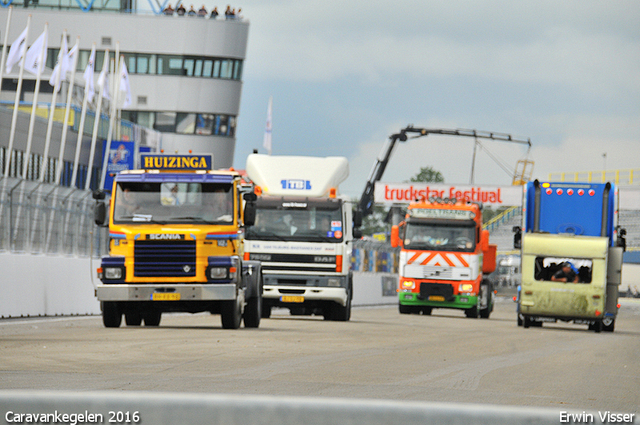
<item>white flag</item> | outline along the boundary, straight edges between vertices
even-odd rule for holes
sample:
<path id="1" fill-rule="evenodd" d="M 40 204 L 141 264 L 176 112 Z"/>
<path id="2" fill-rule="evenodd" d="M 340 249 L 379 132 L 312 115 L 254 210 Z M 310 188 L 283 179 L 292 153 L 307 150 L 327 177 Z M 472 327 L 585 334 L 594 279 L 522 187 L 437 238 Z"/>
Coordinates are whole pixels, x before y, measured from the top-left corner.
<path id="1" fill-rule="evenodd" d="M 94 45 L 91 52 L 84 74 L 84 79 L 86 83 L 85 88 L 86 92 L 85 93 L 88 102 L 92 101 L 95 93 L 94 86 L 94 78 L 95 56 L 95 45 Z"/>
<path id="2" fill-rule="evenodd" d="M 24 46 L 26 39 L 28 28 L 26 28 L 15 41 L 11 45 L 6 61 L 6 72 L 10 73 L 14 65 L 18 63 L 22 57 L 24 53 Z"/>
<path id="3" fill-rule="evenodd" d="M 43 69 L 47 59 L 48 35 L 46 29 L 45 30 L 28 49 L 25 56 L 25 66 L 24 70 L 35 75 L 40 75 Z M 40 57 L 43 53 L 42 62 L 40 62 Z"/>
<path id="4" fill-rule="evenodd" d="M 125 108 L 132 105 L 132 96 L 130 87 L 129 76 L 126 65 L 124 61 L 122 61 L 122 65 L 120 79 L 121 77 L 120 84 L 120 91 L 125 93 L 124 101 L 122 107 Z"/>
<path id="5" fill-rule="evenodd" d="M 99 87 L 101 87 L 104 99 L 110 100 L 109 87 L 109 79 L 107 73 L 108 69 L 108 65 L 103 66 L 103 67 L 98 79 L 97 83 Z"/>
<path id="6" fill-rule="evenodd" d="M 57 62 L 52 72 L 49 82 L 50 86 L 54 86 L 54 92 L 58 91 L 60 87 L 60 83 L 66 78 L 66 73 L 68 70 L 70 65 L 69 62 L 69 55 L 67 42 L 66 37 L 63 37 L 62 44 L 58 56 Z M 58 81 L 58 85 L 56 87 L 56 80 Z M 60 76 L 58 80 L 58 75 Z"/>
<path id="7" fill-rule="evenodd" d="M 263 146 L 267 151 L 269 155 L 271 155 L 272 149 L 272 96 L 269 99 L 268 105 L 267 118 L 264 136 Z"/>

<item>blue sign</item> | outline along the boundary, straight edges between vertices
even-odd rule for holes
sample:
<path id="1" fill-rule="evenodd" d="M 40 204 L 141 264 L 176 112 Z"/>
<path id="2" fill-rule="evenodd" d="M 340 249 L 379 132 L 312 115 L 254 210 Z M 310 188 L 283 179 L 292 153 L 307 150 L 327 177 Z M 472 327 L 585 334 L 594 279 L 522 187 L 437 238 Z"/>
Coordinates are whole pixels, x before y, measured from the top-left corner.
<path id="1" fill-rule="evenodd" d="M 112 141 L 110 147 L 109 158 L 108 158 L 104 189 L 106 191 L 111 191 L 115 174 L 119 173 L 120 171 L 134 169 L 135 143 L 132 141 Z M 106 141 L 103 142 L 103 158 L 104 158 L 106 147 Z"/>
<path id="2" fill-rule="evenodd" d="M 311 190 L 311 183 L 309 180 L 297 179 L 287 179 L 285 180 L 281 180 L 282 189 L 303 190 Z"/>

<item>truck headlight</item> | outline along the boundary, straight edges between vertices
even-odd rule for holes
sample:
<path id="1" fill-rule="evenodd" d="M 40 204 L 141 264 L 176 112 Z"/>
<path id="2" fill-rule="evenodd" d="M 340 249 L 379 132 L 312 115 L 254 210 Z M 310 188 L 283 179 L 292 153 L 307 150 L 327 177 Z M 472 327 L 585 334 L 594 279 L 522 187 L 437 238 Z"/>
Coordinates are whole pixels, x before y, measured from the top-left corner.
<path id="1" fill-rule="evenodd" d="M 412 280 L 403 280 L 401 285 L 401 289 L 414 289 L 415 287 L 415 282 Z"/>
<path id="2" fill-rule="evenodd" d="M 114 280 L 118 280 L 123 278 L 123 269 L 119 267 L 106 267 L 103 269 L 104 277 L 105 279 Z"/>
<path id="3" fill-rule="evenodd" d="M 473 285 L 468 283 L 463 283 L 459 285 L 459 292 L 466 292 L 464 293 L 472 292 L 473 290 Z"/>
<path id="4" fill-rule="evenodd" d="M 225 267 L 211 267 L 210 270 L 210 278 L 213 279 L 223 279 L 227 278 L 227 270 L 229 270 Z"/>
<path id="5" fill-rule="evenodd" d="M 333 287 L 340 287 L 340 279 L 334 278 L 329 278 L 328 281 L 328 286 Z"/>

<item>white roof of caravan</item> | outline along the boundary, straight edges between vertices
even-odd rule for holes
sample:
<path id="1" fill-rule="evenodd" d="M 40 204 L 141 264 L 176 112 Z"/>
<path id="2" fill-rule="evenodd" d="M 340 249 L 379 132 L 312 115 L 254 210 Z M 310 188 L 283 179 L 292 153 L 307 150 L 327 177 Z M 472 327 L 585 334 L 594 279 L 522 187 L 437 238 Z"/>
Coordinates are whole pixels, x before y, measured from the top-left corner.
<path id="1" fill-rule="evenodd" d="M 247 157 L 246 171 L 249 178 L 257 185 L 261 187 L 264 194 L 283 196 L 287 195 L 317 197 L 328 196 L 330 188 L 337 188 L 349 176 L 348 161 L 345 157 L 323 157 L 287 156 L 275 156 L 259 154 L 252 154 Z"/>

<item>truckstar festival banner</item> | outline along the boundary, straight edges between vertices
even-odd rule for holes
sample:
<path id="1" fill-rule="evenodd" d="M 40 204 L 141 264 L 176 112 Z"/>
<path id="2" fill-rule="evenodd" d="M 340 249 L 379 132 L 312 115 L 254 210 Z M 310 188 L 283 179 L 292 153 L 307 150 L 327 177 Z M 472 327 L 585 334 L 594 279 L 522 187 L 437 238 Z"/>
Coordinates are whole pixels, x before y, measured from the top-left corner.
<path id="1" fill-rule="evenodd" d="M 432 197 L 441 198 L 448 198 L 465 199 L 469 201 L 481 202 L 486 205 L 505 206 L 516 206 L 522 204 L 522 186 L 499 186 L 471 185 L 452 185 L 433 183 L 392 183 L 376 182 L 374 193 L 374 202 L 384 204 L 407 204 L 416 200 L 428 199 Z"/>
<path id="2" fill-rule="evenodd" d="M 107 191 L 111 191 L 113 180 L 113 176 L 119 172 L 125 170 L 129 170 L 134 168 L 134 153 L 135 143 L 131 141 L 112 141 L 110 147 L 109 158 L 107 164 L 107 170 L 105 178 L 105 185 L 103 189 Z M 103 155 L 105 154 L 106 146 L 106 140 L 103 144 Z"/>

